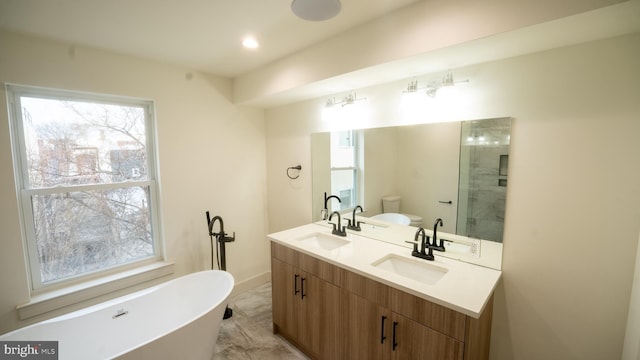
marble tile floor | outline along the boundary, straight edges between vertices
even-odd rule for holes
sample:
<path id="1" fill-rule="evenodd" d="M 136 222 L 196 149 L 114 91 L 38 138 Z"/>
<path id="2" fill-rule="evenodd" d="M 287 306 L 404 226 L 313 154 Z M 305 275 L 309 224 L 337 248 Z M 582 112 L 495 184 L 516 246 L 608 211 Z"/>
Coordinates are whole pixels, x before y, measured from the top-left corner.
<path id="1" fill-rule="evenodd" d="M 271 282 L 259 287 L 237 295 L 229 299 L 228 305 L 233 311 L 233 317 L 223 320 L 220 331 L 213 360 L 267 360 L 271 359 L 284 360 L 307 360 L 307 357 L 281 337 L 273 333 L 272 328 L 271 295 Z"/>

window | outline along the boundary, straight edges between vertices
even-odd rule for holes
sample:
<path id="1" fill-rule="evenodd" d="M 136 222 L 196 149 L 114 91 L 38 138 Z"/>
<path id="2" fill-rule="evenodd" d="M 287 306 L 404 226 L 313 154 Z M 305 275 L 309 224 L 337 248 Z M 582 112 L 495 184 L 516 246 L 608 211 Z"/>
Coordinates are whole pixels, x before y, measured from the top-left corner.
<path id="1" fill-rule="evenodd" d="M 11 132 L 17 188 L 22 214 L 23 233 L 25 238 L 33 289 L 41 289 L 100 272 L 150 263 L 161 258 L 157 214 L 155 155 L 151 101 L 57 90 L 8 85 L 7 90 L 10 106 Z"/>
<path id="2" fill-rule="evenodd" d="M 354 208 L 358 203 L 357 199 L 358 169 L 357 165 L 358 161 L 355 131 L 350 130 L 348 131 L 331 132 L 331 193 L 338 195 L 341 199 L 340 210 L 345 210 Z"/>

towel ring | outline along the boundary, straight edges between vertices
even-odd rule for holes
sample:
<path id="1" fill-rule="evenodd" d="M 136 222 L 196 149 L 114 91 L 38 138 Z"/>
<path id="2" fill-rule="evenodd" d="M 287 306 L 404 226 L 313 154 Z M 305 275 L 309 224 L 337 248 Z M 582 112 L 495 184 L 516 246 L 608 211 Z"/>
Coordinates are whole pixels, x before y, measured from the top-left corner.
<path id="1" fill-rule="evenodd" d="M 298 175 L 294 177 L 290 175 L 289 171 L 292 170 L 296 170 L 301 171 L 302 168 L 301 165 L 297 165 L 297 166 L 287 168 L 286 175 L 287 173 L 287 177 L 289 177 L 291 179 L 295 179 L 299 178 L 300 174 L 298 172 Z"/>

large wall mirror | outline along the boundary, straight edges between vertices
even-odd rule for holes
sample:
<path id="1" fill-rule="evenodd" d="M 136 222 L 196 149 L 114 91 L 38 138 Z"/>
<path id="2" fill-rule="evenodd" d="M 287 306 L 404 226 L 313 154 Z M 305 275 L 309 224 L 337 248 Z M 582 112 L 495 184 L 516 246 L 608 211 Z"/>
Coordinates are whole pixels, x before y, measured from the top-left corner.
<path id="1" fill-rule="evenodd" d="M 329 200 L 329 211 L 350 209 L 357 205 L 362 205 L 365 211 L 362 216 L 371 216 L 390 211 L 408 215 L 413 220 L 412 225 L 432 229 L 435 218 L 442 218 L 445 226 L 439 227 L 443 232 L 502 243 L 504 225 L 511 125 L 510 117 L 478 120 L 402 126 L 312 134 L 313 212 L 314 221 L 321 220 L 321 212 L 324 207 L 324 193 L 340 196 L 343 201 Z M 389 200 L 398 199 L 399 209 L 391 207 Z"/>

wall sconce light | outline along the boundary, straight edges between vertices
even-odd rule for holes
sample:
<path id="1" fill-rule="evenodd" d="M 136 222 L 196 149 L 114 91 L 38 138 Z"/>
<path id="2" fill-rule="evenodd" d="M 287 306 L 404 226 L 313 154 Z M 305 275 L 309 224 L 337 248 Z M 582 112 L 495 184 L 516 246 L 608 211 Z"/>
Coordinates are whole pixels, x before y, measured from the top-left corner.
<path id="1" fill-rule="evenodd" d="M 353 104 L 357 101 L 367 100 L 365 99 L 367 98 L 358 98 L 355 91 L 350 93 L 346 96 L 340 101 L 337 101 L 334 96 L 334 98 L 331 98 L 327 100 L 325 108 L 330 108 L 338 105 L 342 107 Z"/>
<path id="2" fill-rule="evenodd" d="M 453 86 L 458 83 L 469 82 L 469 80 L 454 81 L 452 72 L 448 71 L 444 76 L 440 83 L 432 82 L 424 88 L 420 88 L 418 85 L 418 81 L 416 80 L 411 81 L 403 92 L 408 93 L 412 93 L 416 92 L 420 90 L 424 90 L 427 95 L 431 97 L 435 97 L 438 90 L 444 87 Z"/>

